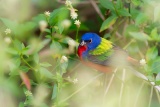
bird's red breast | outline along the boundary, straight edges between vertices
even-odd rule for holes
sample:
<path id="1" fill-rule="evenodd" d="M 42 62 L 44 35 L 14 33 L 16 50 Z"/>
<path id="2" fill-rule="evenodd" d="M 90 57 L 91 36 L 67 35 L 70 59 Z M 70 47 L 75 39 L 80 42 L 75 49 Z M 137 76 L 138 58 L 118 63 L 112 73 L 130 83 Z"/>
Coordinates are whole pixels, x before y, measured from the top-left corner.
<path id="1" fill-rule="evenodd" d="M 82 53 L 87 50 L 87 47 L 85 46 L 79 46 L 78 48 L 78 52 L 77 50 L 78 55 L 80 58 L 81 60 L 82 58 Z"/>

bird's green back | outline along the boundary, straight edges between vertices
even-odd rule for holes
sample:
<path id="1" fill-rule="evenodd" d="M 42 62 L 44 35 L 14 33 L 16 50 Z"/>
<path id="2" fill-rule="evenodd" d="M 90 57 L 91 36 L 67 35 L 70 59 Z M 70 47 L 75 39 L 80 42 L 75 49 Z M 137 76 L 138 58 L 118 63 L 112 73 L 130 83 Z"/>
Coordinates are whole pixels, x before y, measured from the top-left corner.
<path id="1" fill-rule="evenodd" d="M 107 59 L 109 58 L 107 57 L 110 57 L 113 52 L 113 48 L 112 50 L 113 47 L 112 42 L 107 40 L 103 38 L 101 38 L 101 42 L 96 48 L 96 49 L 90 51 L 89 54 L 89 55 L 93 57 L 94 56 L 96 56 L 97 61 L 103 61 Z"/>

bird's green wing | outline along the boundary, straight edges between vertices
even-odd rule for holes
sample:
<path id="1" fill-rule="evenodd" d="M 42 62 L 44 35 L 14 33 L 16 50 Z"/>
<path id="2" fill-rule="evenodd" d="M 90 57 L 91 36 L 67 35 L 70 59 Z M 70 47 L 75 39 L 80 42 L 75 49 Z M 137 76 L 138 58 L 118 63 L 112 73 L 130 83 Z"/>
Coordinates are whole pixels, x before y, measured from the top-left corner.
<path id="1" fill-rule="evenodd" d="M 111 66 L 116 65 L 123 63 L 126 59 L 128 55 L 125 51 L 113 45 L 112 42 L 109 41 L 103 38 L 102 39 L 100 45 L 95 49 L 89 52 L 89 55 L 87 57 L 88 60 L 92 62 L 98 64 L 107 66 L 105 65 L 107 65 Z"/>

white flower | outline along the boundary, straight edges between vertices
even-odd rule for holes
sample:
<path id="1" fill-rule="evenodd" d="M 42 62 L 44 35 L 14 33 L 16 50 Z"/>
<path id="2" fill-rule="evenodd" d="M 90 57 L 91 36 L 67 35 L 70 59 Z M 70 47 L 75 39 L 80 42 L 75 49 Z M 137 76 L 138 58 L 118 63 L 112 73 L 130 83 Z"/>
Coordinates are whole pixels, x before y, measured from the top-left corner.
<path id="1" fill-rule="evenodd" d="M 70 39 L 69 41 L 68 39 L 68 45 L 70 46 L 74 46 L 72 47 L 76 46 L 76 42 L 74 40 Z"/>
<path id="2" fill-rule="evenodd" d="M 78 15 L 75 11 L 74 9 L 69 10 L 71 11 L 70 15 L 72 19 L 77 19 Z"/>
<path id="3" fill-rule="evenodd" d="M 10 44 L 11 43 L 11 39 L 9 37 L 5 37 L 4 40 L 7 44 Z"/>
<path id="4" fill-rule="evenodd" d="M 62 21 L 62 25 L 66 28 L 70 27 L 71 25 L 71 21 L 67 19 Z"/>
<path id="5" fill-rule="evenodd" d="M 72 4 L 73 3 L 69 0 L 66 0 L 65 5 L 67 6 L 71 6 Z"/>
<path id="6" fill-rule="evenodd" d="M 26 96 L 32 96 L 32 95 L 31 91 L 27 90 L 25 93 Z"/>
<path id="7" fill-rule="evenodd" d="M 140 65 L 142 65 L 142 66 L 146 64 L 146 63 L 145 59 L 141 59 L 140 61 Z"/>
<path id="8" fill-rule="evenodd" d="M 64 63 L 68 61 L 68 58 L 66 56 L 62 56 L 60 62 L 60 63 Z"/>
<path id="9" fill-rule="evenodd" d="M 11 33 L 11 29 L 7 28 L 4 32 L 6 33 L 6 35 Z"/>
<path id="10" fill-rule="evenodd" d="M 78 80 L 76 77 L 72 82 L 75 84 L 79 81 Z"/>
<path id="11" fill-rule="evenodd" d="M 75 20 L 74 24 L 78 26 L 76 27 L 80 27 L 81 22 L 79 20 Z"/>
<path id="12" fill-rule="evenodd" d="M 48 11 L 46 11 L 44 12 L 45 16 L 49 17 L 50 16 L 50 12 Z"/>
<path id="13" fill-rule="evenodd" d="M 41 20 L 39 23 L 39 27 L 42 33 L 45 29 L 46 29 L 48 25 L 46 21 L 45 20 Z"/>

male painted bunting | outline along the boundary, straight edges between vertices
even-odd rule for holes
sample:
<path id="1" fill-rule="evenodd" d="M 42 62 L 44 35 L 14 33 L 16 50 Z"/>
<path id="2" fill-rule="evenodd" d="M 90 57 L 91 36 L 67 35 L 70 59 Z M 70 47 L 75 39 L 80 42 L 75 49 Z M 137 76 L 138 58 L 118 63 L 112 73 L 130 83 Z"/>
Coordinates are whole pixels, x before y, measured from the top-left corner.
<path id="1" fill-rule="evenodd" d="M 77 52 L 80 59 L 84 64 L 94 68 L 100 71 L 105 72 L 111 71 L 113 67 L 121 67 L 128 66 L 130 64 L 134 64 L 138 62 L 138 61 L 128 56 L 127 52 L 114 45 L 111 41 L 105 39 L 100 37 L 100 36 L 95 33 L 85 33 L 81 38 L 81 39 L 80 43 L 78 47 L 78 51 Z"/>

